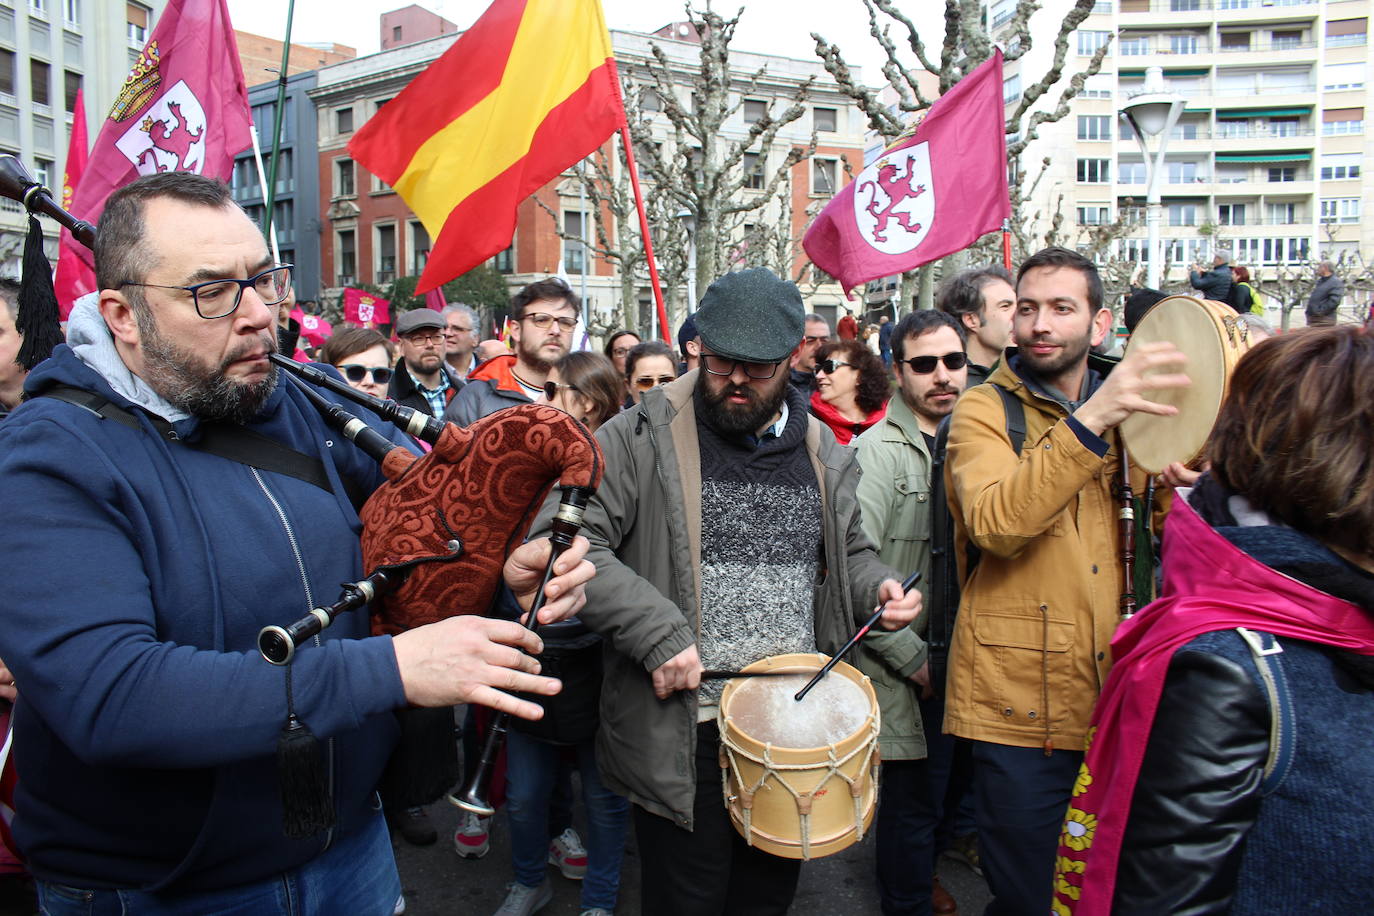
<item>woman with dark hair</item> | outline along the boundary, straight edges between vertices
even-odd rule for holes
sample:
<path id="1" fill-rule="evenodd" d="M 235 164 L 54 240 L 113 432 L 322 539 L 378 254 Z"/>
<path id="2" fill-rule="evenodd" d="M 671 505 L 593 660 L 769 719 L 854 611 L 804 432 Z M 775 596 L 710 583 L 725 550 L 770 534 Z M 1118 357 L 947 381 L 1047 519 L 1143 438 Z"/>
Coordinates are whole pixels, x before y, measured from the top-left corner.
<path id="1" fill-rule="evenodd" d="M 826 343 L 817 348 L 815 356 L 816 374 L 816 389 L 811 396 L 811 412 L 831 429 L 840 444 L 847 445 L 854 436 L 863 432 L 883 417 L 891 390 L 888 374 L 880 358 L 864 344 L 855 340 L 840 340 Z"/>
<path id="2" fill-rule="evenodd" d="M 564 410 L 593 431 L 620 411 L 622 385 L 611 359 L 589 351 L 572 351 L 560 359 L 551 370 L 545 383 L 543 401 Z"/>
<path id="3" fill-rule="evenodd" d="M 1262 298 L 1252 285 L 1248 268 L 1238 265 L 1232 265 L 1233 283 L 1239 292 L 1233 296 L 1233 301 L 1240 301 L 1248 304 L 1248 308 L 1237 310 L 1263 316 L 1264 312 Z"/>
<path id="4" fill-rule="evenodd" d="M 625 376 L 630 395 L 635 404 L 642 399 L 643 393 L 653 388 L 669 383 L 677 378 L 677 366 L 675 355 L 670 347 L 661 341 L 653 340 L 640 343 L 633 347 L 626 359 Z"/>
<path id="5" fill-rule="evenodd" d="M 1164 532 L 1162 597 L 1120 626 L 1111 646 L 1116 661 L 1097 706 L 1086 756 L 1064 824 L 1056 867 L 1055 913 L 1360 913 L 1374 906 L 1374 695 L 1374 403 L 1374 336 L 1348 326 L 1295 332 L 1261 341 L 1240 360 L 1207 448 L 1212 469 L 1174 499 Z"/>
<path id="6" fill-rule="evenodd" d="M 376 330 L 358 327 L 350 327 L 337 330 L 326 340 L 319 353 L 319 361 L 335 366 L 353 388 L 380 398 L 387 398 L 389 383 L 393 373 L 393 357 L 391 343 Z"/>

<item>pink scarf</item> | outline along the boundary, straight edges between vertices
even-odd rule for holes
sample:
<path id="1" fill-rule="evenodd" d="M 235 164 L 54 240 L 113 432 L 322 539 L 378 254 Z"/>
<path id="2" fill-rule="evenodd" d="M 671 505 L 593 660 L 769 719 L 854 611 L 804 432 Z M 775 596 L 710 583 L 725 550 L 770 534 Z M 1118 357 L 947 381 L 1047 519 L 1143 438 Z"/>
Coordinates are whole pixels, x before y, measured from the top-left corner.
<path id="1" fill-rule="evenodd" d="M 1052 911 L 1058 914 L 1110 914 L 1121 847 L 1134 790 L 1171 658 L 1177 649 L 1201 634 L 1243 626 L 1278 635 L 1374 656 L 1374 621 L 1364 608 L 1324 593 L 1264 566 L 1215 532 L 1183 499 L 1175 499 L 1165 529 L 1164 563 L 1167 572 L 1163 596 L 1121 625 L 1112 641 L 1114 665 L 1097 704 L 1087 740 L 1085 760 L 1075 785 L 1057 853 Z"/>

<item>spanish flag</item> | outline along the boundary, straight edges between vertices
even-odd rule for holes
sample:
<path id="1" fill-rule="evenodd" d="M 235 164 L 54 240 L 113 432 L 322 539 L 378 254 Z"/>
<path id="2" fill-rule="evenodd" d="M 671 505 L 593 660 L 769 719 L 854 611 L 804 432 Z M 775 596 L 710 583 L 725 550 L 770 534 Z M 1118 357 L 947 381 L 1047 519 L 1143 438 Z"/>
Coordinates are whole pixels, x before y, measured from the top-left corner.
<path id="1" fill-rule="evenodd" d="M 396 189 L 424 225 L 434 243 L 416 290 L 418 295 L 460 275 L 508 247 L 515 232 L 517 205 L 574 163 L 591 153 L 625 122 L 614 57 L 599 0 L 495 0 L 484 14 L 442 55 L 382 109 L 357 134 L 348 147 L 353 158 Z"/>

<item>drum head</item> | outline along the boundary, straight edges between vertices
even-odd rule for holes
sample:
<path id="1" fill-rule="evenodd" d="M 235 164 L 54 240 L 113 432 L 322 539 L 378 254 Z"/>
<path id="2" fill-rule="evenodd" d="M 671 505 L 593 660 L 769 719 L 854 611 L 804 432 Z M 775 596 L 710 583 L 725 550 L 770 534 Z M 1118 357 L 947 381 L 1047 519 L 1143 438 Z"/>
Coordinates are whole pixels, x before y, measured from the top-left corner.
<path id="1" fill-rule="evenodd" d="M 1211 311 L 1219 306 L 1184 296 L 1165 298 L 1151 309 L 1138 324 L 1129 341 L 1128 349 L 1148 343 L 1168 340 L 1189 358 L 1184 370 L 1192 383 L 1185 389 L 1146 389 L 1142 395 L 1150 401 L 1178 406 L 1179 413 L 1170 417 L 1134 412 L 1119 427 L 1133 462 L 1151 473 L 1159 473 L 1172 462 L 1189 462 L 1200 454 L 1214 425 L 1227 385 L 1227 362 L 1221 329 Z M 1145 375 L 1168 374 L 1176 370 L 1167 368 Z"/>
<path id="2" fill-rule="evenodd" d="M 802 701 L 795 701 L 794 696 L 812 677 L 811 671 L 796 674 L 742 681 L 730 698 L 728 713 L 734 725 L 742 732 L 760 743 L 784 748 L 816 748 L 835 744 L 854 734 L 867 722 L 870 710 L 868 699 L 860 685 L 842 676 L 831 675 L 821 679 Z"/>

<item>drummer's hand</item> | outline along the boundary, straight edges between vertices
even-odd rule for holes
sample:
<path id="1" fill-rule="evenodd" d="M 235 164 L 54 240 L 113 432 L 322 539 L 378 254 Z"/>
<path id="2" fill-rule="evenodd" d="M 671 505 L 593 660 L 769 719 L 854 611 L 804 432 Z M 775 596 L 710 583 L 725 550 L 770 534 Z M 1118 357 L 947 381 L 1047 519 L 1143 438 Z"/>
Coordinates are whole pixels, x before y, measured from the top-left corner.
<path id="1" fill-rule="evenodd" d="M 1147 371 L 1170 367 L 1182 369 L 1188 358 L 1171 343 L 1160 341 L 1132 348 L 1096 391 L 1073 415 L 1082 425 L 1099 436 L 1118 425 L 1131 414 L 1137 412 L 1168 416 L 1179 413 L 1176 406 L 1153 402 L 1144 397 L 1143 392 L 1152 389 L 1181 389 L 1191 385 L 1189 377 L 1181 371 L 1144 376 Z"/>
<path id="2" fill-rule="evenodd" d="M 899 582 L 894 579 L 885 579 L 878 588 L 878 601 L 880 606 L 886 600 L 887 605 L 879 620 L 881 627 L 888 630 L 896 630 L 907 626 L 917 618 L 922 609 L 922 600 L 920 590 L 915 587 L 904 593 Z"/>
<path id="3" fill-rule="evenodd" d="M 0 659 L 0 699 L 7 700 L 13 702 L 17 696 L 17 688 L 15 683 L 14 676 Z"/>
<path id="4" fill-rule="evenodd" d="M 677 690 L 694 690 L 698 688 L 703 670 L 696 645 L 692 644 L 665 662 L 652 672 L 652 680 L 655 693 L 660 700 L 666 699 Z"/>
<path id="5" fill-rule="evenodd" d="M 1179 462 L 1174 462 L 1167 466 L 1159 476 L 1160 482 L 1167 486 L 1175 488 L 1190 488 L 1194 486 L 1204 471 L 1191 469 Z"/>
<path id="6" fill-rule="evenodd" d="M 930 688 L 930 679 L 929 662 L 927 661 L 909 676 L 909 680 L 924 688 Z"/>
<path id="7" fill-rule="evenodd" d="M 584 558 L 590 545 L 585 537 L 577 536 L 573 543 L 558 559 L 555 565 L 555 574 L 545 590 L 546 603 L 539 613 L 539 623 L 552 623 L 572 616 L 585 605 L 585 584 L 595 575 L 595 567 Z M 522 545 L 513 552 L 504 567 L 503 576 L 522 608 L 529 611 L 549 560 L 551 547 L 548 538 L 541 538 Z"/>
<path id="8" fill-rule="evenodd" d="M 464 614 L 413 629 L 392 637 L 392 644 L 407 701 L 412 705 L 430 707 L 477 703 L 527 719 L 539 719 L 544 712 L 537 704 L 511 696 L 507 691 L 554 695 L 562 688 L 558 680 L 537 675 L 539 664 L 532 656 L 542 650 L 542 640 L 517 622 Z"/>

